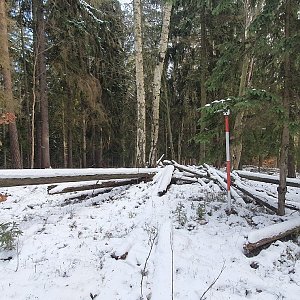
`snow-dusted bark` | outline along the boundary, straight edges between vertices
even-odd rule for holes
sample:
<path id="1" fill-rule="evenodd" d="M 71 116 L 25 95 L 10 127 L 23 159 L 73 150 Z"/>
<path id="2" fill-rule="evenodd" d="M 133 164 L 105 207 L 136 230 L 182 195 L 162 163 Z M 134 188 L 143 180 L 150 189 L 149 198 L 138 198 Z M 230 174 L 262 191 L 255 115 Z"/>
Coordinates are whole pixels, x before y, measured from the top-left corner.
<path id="1" fill-rule="evenodd" d="M 159 126 L 159 112 L 161 85 L 161 81 L 164 64 L 166 51 L 167 49 L 169 32 L 170 26 L 170 22 L 172 7 L 172 3 L 166 2 L 164 7 L 162 28 L 159 47 L 159 53 L 154 72 L 153 85 L 152 113 L 151 139 L 151 145 L 149 157 L 149 162 L 152 167 L 156 164 L 157 154 Z"/>
<path id="2" fill-rule="evenodd" d="M 135 51 L 136 73 L 136 78 L 137 100 L 137 124 L 136 147 L 136 166 L 144 166 L 146 158 L 146 124 L 145 117 L 146 119 L 145 104 L 145 98 L 144 79 L 143 58 L 142 35 L 142 24 L 141 17 L 142 13 L 141 0 L 134 0 L 134 24 L 135 46 Z"/>

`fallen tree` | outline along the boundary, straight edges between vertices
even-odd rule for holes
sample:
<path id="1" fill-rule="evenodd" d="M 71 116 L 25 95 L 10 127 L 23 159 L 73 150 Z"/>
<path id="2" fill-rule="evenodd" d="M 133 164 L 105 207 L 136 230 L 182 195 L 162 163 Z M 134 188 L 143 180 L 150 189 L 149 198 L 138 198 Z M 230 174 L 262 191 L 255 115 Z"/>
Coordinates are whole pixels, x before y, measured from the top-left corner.
<path id="1" fill-rule="evenodd" d="M 66 186 L 54 185 L 48 187 L 48 193 L 52 195 L 73 192 L 92 190 L 103 188 L 111 187 L 115 187 L 127 185 L 132 184 L 137 184 L 144 181 L 148 181 L 152 179 L 151 177 L 138 177 L 140 178 L 124 179 L 118 179 L 110 180 L 96 181 L 96 182 L 92 184 L 89 182 L 83 182 L 83 183 L 79 185 L 73 184 L 70 186 Z"/>
<path id="2" fill-rule="evenodd" d="M 193 169 L 193 168 L 178 164 L 178 163 L 173 160 L 172 161 L 166 160 L 164 160 L 163 163 L 165 165 L 172 165 L 177 169 L 181 171 L 189 173 L 194 175 L 199 178 L 207 177 L 207 173 L 204 169 L 203 171 Z"/>
<path id="3" fill-rule="evenodd" d="M 18 170 L 2 170 L 0 178 L 0 187 L 22 186 L 27 185 L 52 184 L 68 182 L 78 182 L 82 181 L 122 179 L 145 178 L 152 178 L 157 173 L 158 169 L 154 168 L 145 168 L 141 169 L 135 168 L 122 168 L 116 169 L 104 168 L 102 169 L 44 169 L 32 170 L 34 169 L 27 170 L 20 175 Z"/>
<path id="4" fill-rule="evenodd" d="M 159 173 L 157 180 L 158 187 L 157 188 L 157 192 L 159 196 L 161 196 L 165 194 L 168 188 L 171 183 L 172 177 L 174 170 L 174 166 L 172 165 L 167 165 L 162 169 L 161 173 Z"/>
<path id="5" fill-rule="evenodd" d="M 287 221 L 280 223 L 275 224 L 264 228 L 253 231 L 248 234 L 248 241 L 243 247 L 247 254 L 249 253 L 275 241 L 288 236 L 300 230 L 300 217 Z"/>
<path id="6" fill-rule="evenodd" d="M 270 175 L 259 173 L 255 173 L 247 171 L 240 171 L 238 170 L 234 172 L 236 173 L 242 178 L 244 178 L 250 180 L 268 183 L 279 184 L 279 181 L 278 176 Z M 300 187 L 300 181 L 299 179 L 291 178 L 287 178 L 287 186 L 294 187 Z"/>
<path id="7" fill-rule="evenodd" d="M 272 211 L 276 213 L 277 213 L 277 207 L 273 205 L 274 201 L 273 202 L 269 201 L 269 197 L 263 196 L 258 192 L 253 189 L 248 187 L 237 180 L 236 179 L 233 185 L 244 194 L 251 198 L 256 202 L 261 205 L 266 207 Z"/>

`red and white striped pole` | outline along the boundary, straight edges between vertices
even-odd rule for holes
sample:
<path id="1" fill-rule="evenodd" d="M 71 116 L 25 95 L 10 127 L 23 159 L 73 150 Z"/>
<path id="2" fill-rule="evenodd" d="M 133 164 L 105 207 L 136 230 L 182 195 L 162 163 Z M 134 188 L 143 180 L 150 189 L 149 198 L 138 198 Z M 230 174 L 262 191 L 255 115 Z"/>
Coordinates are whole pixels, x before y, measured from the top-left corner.
<path id="1" fill-rule="evenodd" d="M 229 129 L 229 119 L 230 111 L 229 109 L 223 113 L 225 117 L 225 125 L 226 143 L 226 162 L 227 180 L 227 192 L 228 210 L 230 213 L 231 209 L 231 195 L 230 191 L 231 181 L 230 173 L 231 169 L 230 160 L 230 151 L 229 134 L 230 130 Z"/>

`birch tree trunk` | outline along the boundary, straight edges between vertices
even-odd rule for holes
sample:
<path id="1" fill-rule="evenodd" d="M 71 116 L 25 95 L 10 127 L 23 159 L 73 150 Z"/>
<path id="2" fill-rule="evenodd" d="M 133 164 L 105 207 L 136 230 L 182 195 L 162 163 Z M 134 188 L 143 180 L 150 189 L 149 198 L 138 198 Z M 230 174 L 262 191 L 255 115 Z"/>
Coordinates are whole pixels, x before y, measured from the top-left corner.
<path id="1" fill-rule="evenodd" d="M 17 104 L 14 99 L 13 94 L 11 72 L 10 60 L 8 44 L 7 21 L 7 17 L 6 13 L 5 0 L 0 0 L 0 65 L 2 70 L 4 91 L 5 103 L 5 110 L 10 113 L 14 115 L 17 109 Z M 22 164 L 21 159 L 17 128 L 15 120 L 11 120 L 8 126 L 9 129 L 10 147 L 12 162 L 12 168 L 22 168 Z"/>
<path id="2" fill-rule="evenodd" d="M 152 113 L 151 136 L 151 145 L 149 157 L 149 163 L 151 167 L 156 165 L 158 146 L 159 124 L 160 100 L 162 76 L 165 58 L 168 42 L 169 31 L 170 27 L 170 23 L 172 7 L 172 2 L 167 2 L 164 6 L 163 17 L 162 28 L 159 47 L 159 53 L 154 72 L 153 85 Z"/>
<path id="3" fill-rule="evenodd" d="M 285 215 L 285 204 L 287 188 L 286 177 L 287 177 L 288 161 L 289 139 L 289 117 L 290 107 L 291 85 L 291 62 L 290 55 L 286 51 L 284 61 L 284 85 L 283 106 L 285 115 L 284 122 L 282 130 L 281 144 L 280 157 L 280 164 L 279 166 L 280 170 L 280 174 L 278 190 L 278 215 Z M 290 32 L 291 4 L 291 0 L 285 0 L 285 37 L 287 40 L 291 36 Z"/>
<path id="4" fill-rule="evenodd" d="M 145 97 L 144 78 L 143 57 L 142 34 L 142 13 L 141 0 L 134 0 L 133 4 L 134 12 L 134 25 L 135 47 L 135 54 L 136 76 L 137 104 L 137 123 L 136 146 L 136 166 L 139 167 L 145 166 L 146 160 L 146 112 Z"/>

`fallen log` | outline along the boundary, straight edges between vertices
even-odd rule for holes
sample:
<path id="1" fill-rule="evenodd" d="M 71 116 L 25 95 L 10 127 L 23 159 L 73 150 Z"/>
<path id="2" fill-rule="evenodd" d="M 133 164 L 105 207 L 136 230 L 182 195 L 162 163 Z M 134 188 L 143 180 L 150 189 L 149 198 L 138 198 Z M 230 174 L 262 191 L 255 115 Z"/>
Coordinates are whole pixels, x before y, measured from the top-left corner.
<path id="1" fill-rule="evenodd" d="M 164 195 L 168 188 L 171 183 L 174 167 L 173 165 L 166 165 L 162 170 L 160 175 L 159 173 L 159 177 L 157 180 L 158 184 L 157 191 L 158 195 L 160 196 Z"/>
<path id="2" fill-rule="evenodd" d="M 152 179 L 149 177 L 139 177 L 141 178 L 123 179 L 108 180 L 102 181 L 96 181 L 96 182 L 92 184 L 89 182 L 85 182 L 80 185 L 74 185 L 70 186 L 62 187 L 58 185 L 53 185 L 48 187 L 48 193 L 52 195 L 65 193 L 92 190 L 103 188 L 112 187 L 116 187 L 131 184 L 137 184 L 144 181 L 146 182 Z"/>
<path id="3" fill-rule="evenodd" d="M 260 229 L 253 231 L 248 234 L 248 241 L 243 247 L 247 254 L 249 253 L 275 241 L 288 236 L 300 230 L 300 217 L 279 223 Z"/>
<path id="4" fill-rule="evenodd" d="M 141 169 L 135 168 L 117 168 L 115 169 L 111 168 L 101 169 L 38 169 L 22 170 L 21 174 L 19 170 L 2 170 L 0 177 L 0 187 L 6 187 L 30 185 L 49 184 L 53 184 L 67 182 L 78 182 L 82 181 L 122 179 L 139 178 L 152 178 L 157 173 L 158 169 L 154 168 L 145 168 Z"/>
<path id="5" fill-rule="evenodd" d="M 247 171 L 240 171 L 238 170 L 234 172 L 236 173 L 242 178 L 244 178 L 250 180 L 268 183 L 279 184 L 279 181 L 278 176 L 270 175 L 259 173 L 255 173 Z M 300 181 L 299 179 L 291 178 L 287 178 L 287 183 L 286 181 L 287 186 L 294 187 L 300 187 Z"/>
<path id="6" fill-rule="evenodd" d="M 76 192 L 76 195 L 73 195 L 65 199 L 63 203 L 61 205 L 62 207 L 65 206 L 72 204 L 80 203 L 84 201 L 98 196 L 102 194 L 109 193 L 113 188 L 114 187 L 111 187 L 107 188 L 101 188 L 96 190 L 90 191 Z"/>
<path id="7" fill-rule="evenodd" d="M 204 166 L 206 169 L 208 174 L 211 179 L 218 183 L 218 185 L 222 187 L 223 190 L 227 191 L 227 180 L 225 172 L 224 174 L 220 171 L 213 168 L 206 164 L 204 164 Z M 245 203 L 244 202 L 241 196 L 234 190 L 233 186 L 231 186 L 230 192 L 232 197 L 237 201 L 241 203 Z"/>
<path id="8" fill-rule="evenodd" d="M 234 173 L 232 178 L 233 186 L 242 192 L 260 205 L 266 207 L 276 213 L 278 212 L 277 203 L 278 199 L 275 195 L 270 192 L 266 191 L 260 191 L 252 187 L 249 187 L 239 180 L 239 177 L 235 174 Z M 300 206 L 299 203 L 290 201 L 291 200 L 286 200 L 285 207 L 290 209 L 293 210 L 300 210 Z"/>
<path id="9" fill-rule="evenodd" d="M 176 183 L 176 182 L 191 183 L 199 183 L 198 178 L 185 176 L 180 174 L 176 174 L 178 173 L 174 174 L 173 173 L 172 181 Z"/>
<path id="10" fill-rule="evenodd" d="M 177 169 L 181 171 L 183 171 L 197 176 L 195 177 L 201 177 L 199 178 L 207 177 L 207 173 L 204 171 L 202 172 L 179 164 L 173 160 L 172 161 L 166 160 L 164 160 L 163 163 L 165 165 L 172 165 Z"/>
<path id="11" fill-rule="evenodd" d="M 269 197 L 264 197 L 258 192 L 253 190 L 253 188 L 250 188 L 246 186 L 240 182 L 239 181 L 235 181 L 233 184 L 233 186 L 242 192 L 246 195 L 251 198 L 259 204 L 266 207 L 272 211 L 276 213 L 277 213 L 278 210 L 276 206 L 273 205 L 274 201 L 273 202 L 269 201 Z"/>

